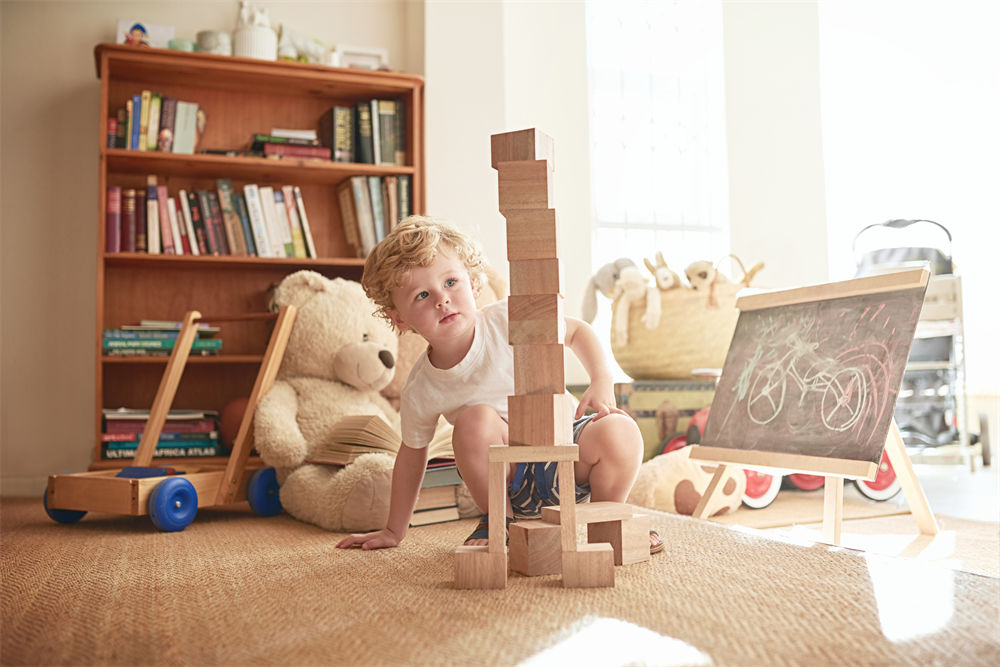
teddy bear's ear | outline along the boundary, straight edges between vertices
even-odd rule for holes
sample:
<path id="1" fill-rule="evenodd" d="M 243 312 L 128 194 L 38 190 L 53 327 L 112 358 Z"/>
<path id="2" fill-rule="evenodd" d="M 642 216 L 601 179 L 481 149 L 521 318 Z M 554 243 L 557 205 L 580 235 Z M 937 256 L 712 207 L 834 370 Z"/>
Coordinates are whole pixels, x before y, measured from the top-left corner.
<path id="1" fill-rule="evenodd" d="M 314 271 L 308 270 L 300 270 L 285 277 L 274 291 L 273 302 L 276 306 L 292 305 L 299 307 L 315 294 L 325 289 L 329 279 Z"/>

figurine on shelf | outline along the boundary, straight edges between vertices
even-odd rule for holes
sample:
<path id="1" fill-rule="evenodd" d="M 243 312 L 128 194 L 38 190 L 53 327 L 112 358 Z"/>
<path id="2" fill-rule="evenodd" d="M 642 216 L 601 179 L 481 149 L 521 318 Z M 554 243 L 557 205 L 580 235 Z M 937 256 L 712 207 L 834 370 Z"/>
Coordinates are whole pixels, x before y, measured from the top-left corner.
<path id="1" fill-rule="evenodd" d="M 150 46 L 146 28 L 140 23 L 134 23 L 127 33 L 125 37 L 124 43 L 131 46 L 148 47 Z"/>
<path id="2" fill-rule="evenodd" d="M 276 60 L 278 39 L 275 31 L 271 26 L 267 10 L 255 8 L 245 0 L 241 0 L 236 28 L 233 33 L 233 41 L 234 55 L 238 56 L 270 60 Z"/>

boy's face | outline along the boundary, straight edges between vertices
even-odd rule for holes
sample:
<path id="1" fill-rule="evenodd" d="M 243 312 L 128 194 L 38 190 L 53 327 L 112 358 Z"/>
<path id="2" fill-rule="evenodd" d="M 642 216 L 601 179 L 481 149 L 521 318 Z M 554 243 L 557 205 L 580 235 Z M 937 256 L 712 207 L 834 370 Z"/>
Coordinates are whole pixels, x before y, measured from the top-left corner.
<path id="1" fill-rule="evenodd" d="M 427 340 L 432 346 L 441 345 L 461 337 L 474 329 L 476 307 L 474 294 L 468 270 L 463 263 L 447 250 L 440 250 L 431 265 L 412 269 L 400 286 L 391 292 L 395 307 L 390 313 L 395 324 L 402 331 L 413 330 Z"/>

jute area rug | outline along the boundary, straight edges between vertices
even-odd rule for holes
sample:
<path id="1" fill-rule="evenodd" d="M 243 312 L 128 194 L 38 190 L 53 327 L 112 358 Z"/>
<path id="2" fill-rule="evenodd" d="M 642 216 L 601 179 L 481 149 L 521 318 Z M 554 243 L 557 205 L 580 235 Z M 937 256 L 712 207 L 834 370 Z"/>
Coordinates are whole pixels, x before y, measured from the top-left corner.
<path id="1" fill-rule="evenodd" d="M 186 531 L 168 534 L 155 531 L 146 519 L 92 514 L 70 527 L 52 523 L 37 499 L 0 502 L 0 575 L 2 579 L 2 637 L 0 659 L 4 665 L 480 665 L 484 664 L 575 665 L 647 664 L 652 665 L 1000 664 L 1000 581 L 920 561 L 770 539 L 755 531 L 651 511 L 652 526 L 664 537 L 668 549 L 648 562 L 617 569 L 614 589 L 563 589 L 558 577 L 511 577 L 504 591 L 464 591 L 453 588 L 452 553 L 474 524 L 472 519 L 414 529 L 400 548 L 373 552 L 335 550 L 337 536 L 286 516 L 259 518 L 242 508 L 202 510 Z"/>

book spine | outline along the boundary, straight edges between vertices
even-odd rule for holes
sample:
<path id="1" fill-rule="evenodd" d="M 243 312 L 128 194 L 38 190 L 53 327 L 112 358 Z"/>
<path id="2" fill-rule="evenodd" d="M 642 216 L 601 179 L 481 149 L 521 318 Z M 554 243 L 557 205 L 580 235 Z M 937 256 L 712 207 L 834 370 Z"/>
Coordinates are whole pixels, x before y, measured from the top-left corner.
<path id="1" fill-rule="evenodd" d="M 174 132 L 176 119 L 177 99 L 173 97 L 163 97 L 161 102 L 160 125 L 157 145 L 159 150 L 163 152 L 173 152 Z"/>
<path id="2" fill-rule="evenodd" d="M 128 144 L 127 148 L 133 150 L 138 150 L 139 141 L 141 110 L 141 94 L 134 94 L 127 106 L 129 114 L 128 127 Z"/>
<path id="3" fill-rule="evenodd" d="M 169 204 L 166 186 L 161 185 L 156 188 L 157 203 L 159 216 L 159 225 L 161 249 L 162 254 L 176 254 L 175 240 L 170 222 L 169 213 Z"/>
<path id="4" fill-rule="evenodd" d="M 374 164 L 382 164 L 381 153 L 381 136 L 379 120 L 378 103 L 378 99 L 371 99 L 368 103 L 370 107 Z"/>
<path id="5" fill-rule="evenodd" d="M 172 350 L 176 339 L 103 339 L 103 348 L 107 350 L 116 349 L 166 350 Z M 222 338 L 208 338 L 206 339 L 195 339 L 192 343 L 191 350 L 218 350 L 222 348 Z"/>
<path id="6" fill-rule="evenodd" d="M 309 146 L 267 143 L 262 146 L 263 152 L 266 157 L 281 156 L 308 158 L 331 160 L 331 149 L 323 146 Z"/>
<path id="7" fill-rule="evenodd" d="M 241 225 L 242 234 L 246 247 L 248 255 L 257 256 L 260 254 L 257 248 L 250 218 L 246 205 L 244 194 L 239 192 L 234 191 L 232 194 L 234 208 Z"/>
<path id="8" fill-rule="evenodd" d="M 121 249 L 126 252 L 136 252 L 136 226 L 137 222 L 136 215 L 137 211 L 136 209 L 137 201 L 135 188 L 125 188 L 122 193 L 122 221 L 121 225 L 122 235 Z"/>
<path id="9" fill-rule="evenodd" d="M 148 150 L 147 146 L 149 119 L 152 96 L 152 92 L 148 90 L 142 90 L 140 96 L 141 99 L 139 133 L 137 140 L 138 150 L 143 151 Z"/>
<path id="10" fill-rule="evenodd" d="M 168 211 L 171 230 L 175 241 L 175 251 L 177 255 L 191 254 L 190 242 L 187 236 L 187 230 L 183 220 L 183 216 L 180 210 L 179 203 L 175 197 L 168 197 Z"/>
<path id="11" fill-rule="evenodd" d="M 189 446 L 157 447 L 154 451 L 154 458 L 162 458 L 183 457 L 187 458 L 220 456 L 223 452 L 222 446 L 217 445 L 212 446 Z M 107 459 L 133 459 L 138 448 L 116 449 L 102 447 L 102 458 Z"/>
<path id="12" fill-rule="evenodd" d="M 281 231 L 282 237 L 282 244 L 285 257 L 294 257 L 294 245 L 292 240 L 291 223 L 289 219 L 283 191 L 279 188 L 274 190 L 275 210 L 276 217 L 278 221 L 278 226 Z"/>
<path id="13" fill-rule="evenodd" d="M 380 149 L 380 160 L 382 164 L 396 164 L 396 141 L 395 137 L 396 131 L 396 100 L 377 100 Z"/>
<path id="14" fill-rule="evenodd" d="M 113 340 L 117 339 L 128 340 L 138 340 L 142 339 L 149 340 L 176 340 L 180 331 L 149 331 L 135 330 L 107 329 L 102 332 L 102 340 Z"/>
<path id="15" fill-rule="evenodd" d="M 350 178 L 355 206 L 355 212 L 357 217 L 360 236 L 364 255 L 367 256 L 371 251 L 376 243 L 374 221 L 372 215 L 372 207 L 367 185 L 367 180 L 365 176 L 355 176 Z"/>
<path id="16" fill-rule="evenodd" d="M 173 147 L 173 153 L 190 154 L 194 152 L 197 118 L 197 104 L 178 100 L 175 113 Z"/>
<path id="17" fill-rule="evenodd" d="M 146 150 L 151 151 L 158 150 L 158 144 L 162 98 L 160 94 L 155 92 L 151 94 L 147 134 Z"/>
<path id="18" fill-rule="evenodd" d="M 367 102 L 359 102 L 355 108 L 356 130 L 357 131 L 356 142 L 357 151 L 356 156 L 358 162 L 363 163 L 370 164 L 374 163 L 374 147 L 372 134 L 373 130 L 371 111 L 371 105 Z"/>
<path id="19" fill-rule="evenodd" d="M 239 256 L 247 256 L 247 249 L 243 239 L 241 223 L 236 213 L 233 200 L 233 186 L 230 179 L 222 178 L 217 180 L 217 197 L 224 226 L 229 254 Z"/>
<path id="20" fill-rule="evenodd" d="M 183 432 L 161 433 L 158 438 L 158 442 L 174 443 L 181 442 L 203 442 L 208 443 L 219 438 L 218 431 L 210 431 L 208 432 Z M 101 442 L 116 443 L 132 443 L 131 446 L 137 446 L 141 440 L 143 431 L 133 432 L 102 433 L 101 438 Z"/>
<path id="21" fill-rule="evenodd" d="M 147 252 L 147 226 L 146 222 L 147 208 L 147 196 L 145 188 L 137 188 L 136 193 L 135 247 L 136 252 Z"/>
<path id="22" fill-rule="evenodd" d="M 399 219 L 401 220 L 413 214 L 411 202 L 411 179 L 409 174 L 397 175 L 397 200 L 398 198 Z"/>
<path id="23" fill-rule="evenodd" d="M 258 146 L 262 146 L 269 143 L 276 144 L 281 144 L 297 146 L 319 146 L 321 142 L 317 139 L 313 139 L 296 137 L 289 137 L 257 133 L 253 135 L 251 142 L 251 150 L 259 150 Z"/>
<path id="24" fill-rule="evenodd" d="M 186 420 L 166 420 L 160 437 L 172 433 L 202 433 L 216 431 L 218 426 L 213 418 L 202 418 Z M 111 434 L 128 433 L 142 433 L 145 429 L 148 419 L 105 419 L 104 433 Z"/>
<path id="25" fill-rule="evenodd" d="M 367 181 L 371 203 L 376 243 L 384 239 L 386 234 L 385 213 L 385 209 L 382 198 L 381 178 L 378 176 L 368 176 Z"/>
<path id="26" fill-rule="evenodd" d="M 391 232 L 399 221 L 398 212 L 397 185 L 395 176 L 388 175 L 382 178 L 382 194 L 386 209 L 385 215 L 387 231 Z"/>
<path id="27" fill-rule="evenodd" d="M 339 106 L 333 109 L 334 122 L 333 160 L 341 162 L 355 162 L 354 138 L 354 115 L 351 107 Z"/>
<path id="28" fill-rule="evenodd" d="M 182 189 L 178 193 L 178 200 L 181 211 L 181 215 L 187 234 L 191 254 L 197 256 L 204 253 L 204 239 L 199 237 L 198 233 L 195 228 L 193 219 L 191 215 L 191 210 L 188 192 Z"/>
<path id="29" fill-rule="evenodd" d="M 118 121 L 117 117 L 109 115 L 107 122 L 107 127 L 106 148 L 115 148 L 117 143 L 118 127 Z"/>
<path id="30" fill-rule="evenodd" d="M 341 223 L 346 242 L 352 249 L 356 257 L 364 256 L 358 227 L 358 222 L 354 205 L 353 193 L 349 181 L 345 181 L 337 187 L 337 192 Z"/>
<path id="31" fill-rule="evenodd" d="M 298 214 L 293 191 L 292 186 L 282 186 L 283 197 L 291 231 L 292 241 L 294 253 L 294 257 L 300 258 L 304 258 L 308 257 L 302 230 Z"/>
<path id="32" fill-rule="evenodd" d="M 111 186 L 107 188 L 106 209 L 106 240 L 105 251 L 108 253 L 117 253 L 121 251 L 122 200 L 122 190 L 120 186 Z"/>
<path id="33" fill-rule="evenodd" d="M 305 208 L 303 197 L 299 186 L 293 186 L 293 192 L 297 211 L 302 229 L 305 246 L 309 257 L 314 258 L 318 258 L 311 230 Z"/>
<path id="34" fill-rule="evenodd" d="M 161 254 L 160 223 L 157 193 L 156 176 L 147 176 L 146 199 L 146 229 L 147 251 L 151 254 Z"/>
<path id="35" fill-rule="evenodd" d="M 271 186 L 259 186 L 257 198 L 260 204 L 261 210 L 263 217 L 271 257 L 284 257 L 284 249 L 281 235 L 281 231 L 278 226 L 279 222 L 276 217 L 274 191 Z"/>
<path id="36" fill-rule="evenodd" d="M 405 100 L 396 100 L 395 129 L 395 148 L 396 152 L 395 159 L 395 164 L 399 165 L 403 165 L 407 164 L 407 149 L 406 142 L 408 134 L 406 130 L 406 104 Z"/>
<path id="37" fill-rule="evenodd" d="M 115 147 L 121 149 L 127 148 L 128 142 L 128 106 L 117 109 L 117 133 Z"/>
<path id="38" fill-rule="evenodd" d="M 243 189 L 243 195 L 258 256 L 271 258 L 272 254 L 265 220 L 265 216 L 261 201 L 259 187 L 255 184 L 246 184 Z"/>

